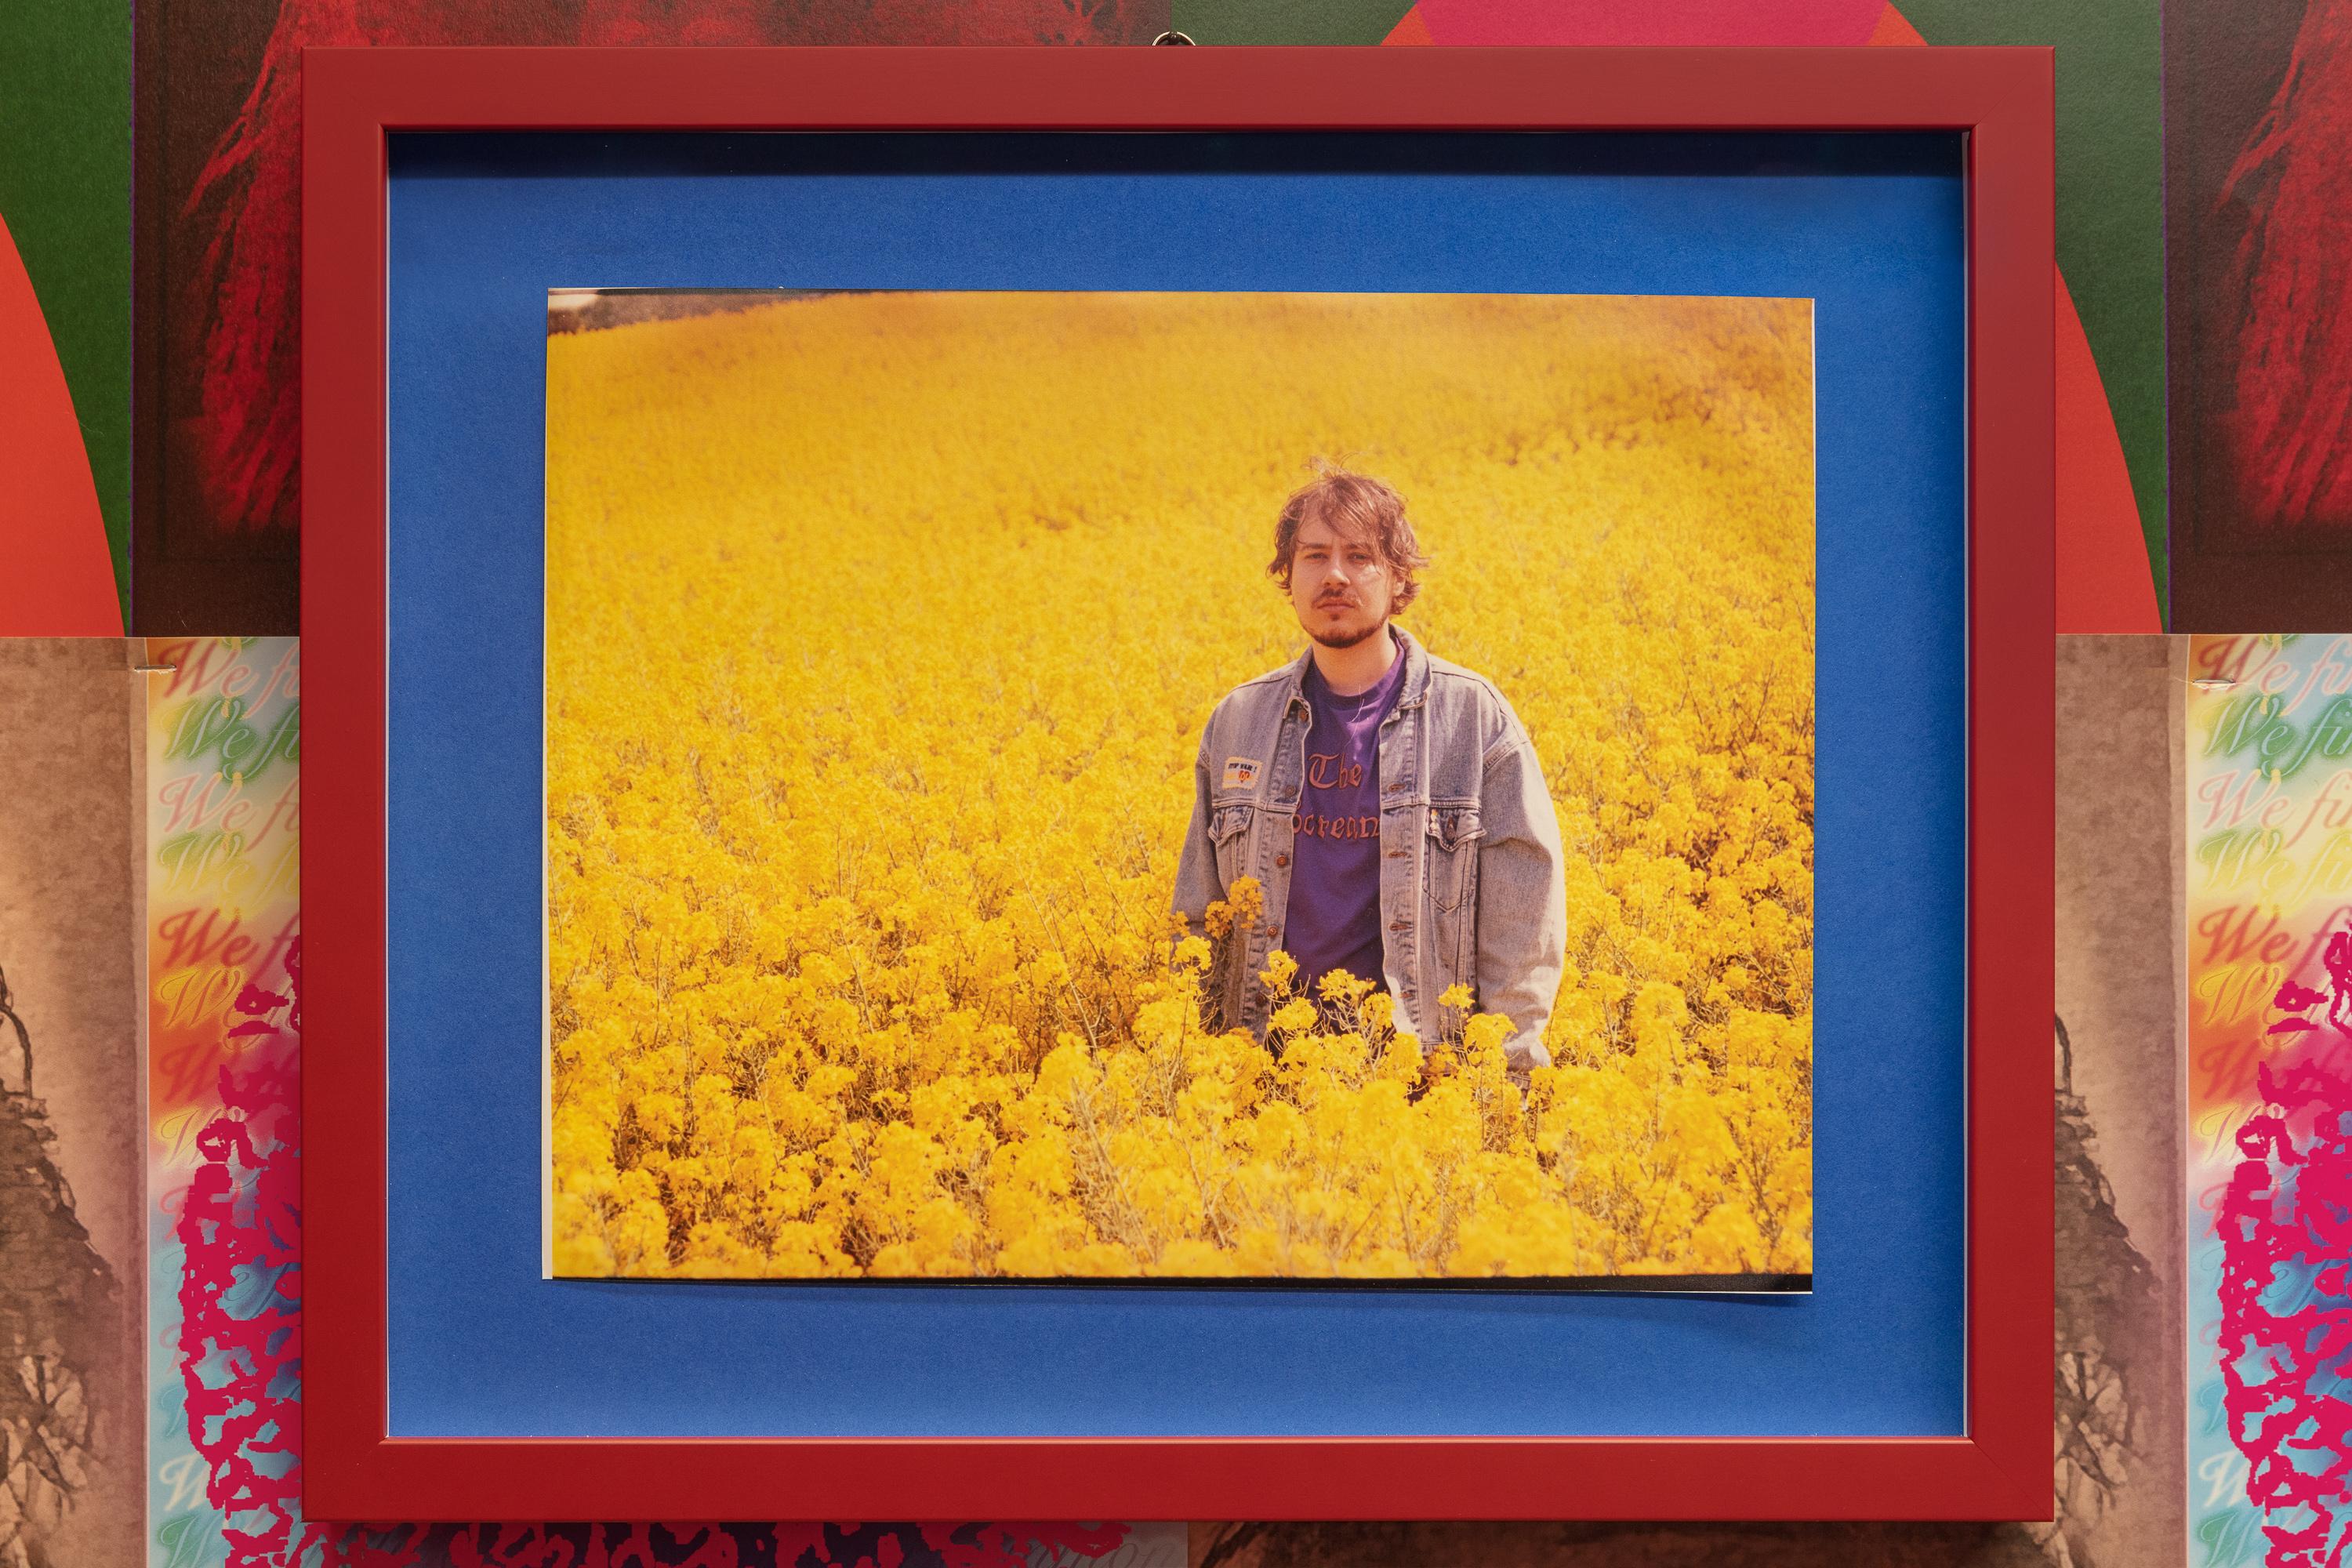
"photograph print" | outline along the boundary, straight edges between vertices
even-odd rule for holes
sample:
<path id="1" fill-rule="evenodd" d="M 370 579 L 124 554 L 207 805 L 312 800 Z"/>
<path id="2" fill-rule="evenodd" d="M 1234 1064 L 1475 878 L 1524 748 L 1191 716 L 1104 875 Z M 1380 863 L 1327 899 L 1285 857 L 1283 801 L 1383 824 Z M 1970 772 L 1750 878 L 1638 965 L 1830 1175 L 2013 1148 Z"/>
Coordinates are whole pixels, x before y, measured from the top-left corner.
<path id="1" fill-rule="evenodd" d="M 1486 295 L 558 290 L 548 297 L 545 688 L 548 1272 L 568 1278 L 1515 1281 L 1585 1289 L 1811 1289 L 1815 574 L 1812 304 L 1809 300 Z"/>

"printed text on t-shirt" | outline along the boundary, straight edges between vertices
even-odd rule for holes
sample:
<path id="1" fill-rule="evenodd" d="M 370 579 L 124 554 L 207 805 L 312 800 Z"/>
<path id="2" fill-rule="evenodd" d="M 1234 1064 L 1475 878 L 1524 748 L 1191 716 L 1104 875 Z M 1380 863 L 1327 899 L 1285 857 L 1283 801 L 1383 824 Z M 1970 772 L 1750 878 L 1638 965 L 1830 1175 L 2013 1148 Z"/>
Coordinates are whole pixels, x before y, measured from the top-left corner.
<path id="1" fill-rule="evenodd" d="M 1302 812 L 1296 817 L 1295 831 L 1300 837 L 1329 838 L 1377 838 L 1380 833 L 1378 815 L 1328 816 L 1318 812 Z M 1310 787 L 1318 790 L 1353 788 L 1361 783 L 1365 770 L 1361 763 L 1342 763 L 1339 752 L 1312 753 L 1308 758 L 1307 781 Z"/>

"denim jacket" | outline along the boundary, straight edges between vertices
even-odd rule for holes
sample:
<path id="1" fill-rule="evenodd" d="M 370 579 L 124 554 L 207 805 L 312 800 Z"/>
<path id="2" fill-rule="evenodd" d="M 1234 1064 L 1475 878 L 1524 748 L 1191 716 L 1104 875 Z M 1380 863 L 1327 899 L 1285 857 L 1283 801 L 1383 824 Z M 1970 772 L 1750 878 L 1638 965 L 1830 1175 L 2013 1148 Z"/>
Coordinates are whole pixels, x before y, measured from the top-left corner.
<path id="1" fill-rule="evenodd" d="M 1478 1010 L 1507 1015 L 1516 1027 L 1507 1053 L 1517 1069 L 1549 1064 L 1541 1038 L 1562 977 L 1566 921 L 1560 840 L 1552 805 L 1528 737 L 1508 703 L 1486 678 L 1430 655 L 1402 628 L 1394 628 L 1406 666 L 1395 706 L 1379 730 L 1380 892 L 1387 988 L 1397 1003 L 1399 1024 L 1432 1044 L 1444 1033 L 1440 996 L 1456 982 L 1472 988 Z M 1263 1034 L 1270 1008 L 1257 974 L 1282 941 L 1289 889 L 1290 853 L 1312 714 L 1302 684 L 1311 650 L 1294 663 L 1238 687 L 1218 705 L 1205 727 L 1195 767 L 1195 801 L 1177 874 L 1172 907 L 1199 932 L 1207 906 L 1244 875 L 1263 884 L 1265 912 L 1210 984 L 1221 1025 Z"/>

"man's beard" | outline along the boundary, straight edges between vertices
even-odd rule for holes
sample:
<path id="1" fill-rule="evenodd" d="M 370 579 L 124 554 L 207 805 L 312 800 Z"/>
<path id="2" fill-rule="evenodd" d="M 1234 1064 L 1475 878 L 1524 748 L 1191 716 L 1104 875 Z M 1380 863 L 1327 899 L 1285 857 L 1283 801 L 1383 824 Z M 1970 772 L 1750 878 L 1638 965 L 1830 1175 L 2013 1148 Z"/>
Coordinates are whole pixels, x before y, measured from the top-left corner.
<path id="1" fill-rule="evenodd" d="M 1325 632 L 1308 628 L 1310 637 L 1320 646 L 1336 650 L 1344 650 L 1360 645 L 1385 629 L 1385 620 L 1374 619 L 1360 629 L 1345 632 Z"/>

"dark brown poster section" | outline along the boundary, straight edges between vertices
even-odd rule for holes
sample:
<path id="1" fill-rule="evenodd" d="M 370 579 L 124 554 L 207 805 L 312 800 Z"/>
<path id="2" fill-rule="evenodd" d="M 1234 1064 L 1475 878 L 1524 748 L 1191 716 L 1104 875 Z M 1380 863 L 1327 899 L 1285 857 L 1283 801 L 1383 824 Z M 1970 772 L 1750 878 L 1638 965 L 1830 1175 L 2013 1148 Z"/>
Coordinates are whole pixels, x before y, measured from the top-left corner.
<path id="1" fill-rule="evenodd" d="M 299 121 L 280 132 L 285 147 L 213 165 L 250 100 L 263 97 L 258 82 L 280 12 L 274 0 L 139 0 L 135 41 L 133 455 L 131 627 L 139 634 L 293 634 L 298 628 L 295 425 L 270 427 L 265 413 L 275 395 L 289 412 L 298 395 L 294 332 L 299 226 L 292 148 Z M 217 272 L 236 245 L 257 264 L 243 307 L 226 299 Z"/>
<path id="2" fill-rule="evenodd" d="M 2352 243 L 2343 215 L 2352 208 L 2352 0 L 2168 0 L 2164 8 L 2165 140 L 2169 387 L 2171 629 L 2192 633 L 2341 631 L 2352 606 Z"/>

